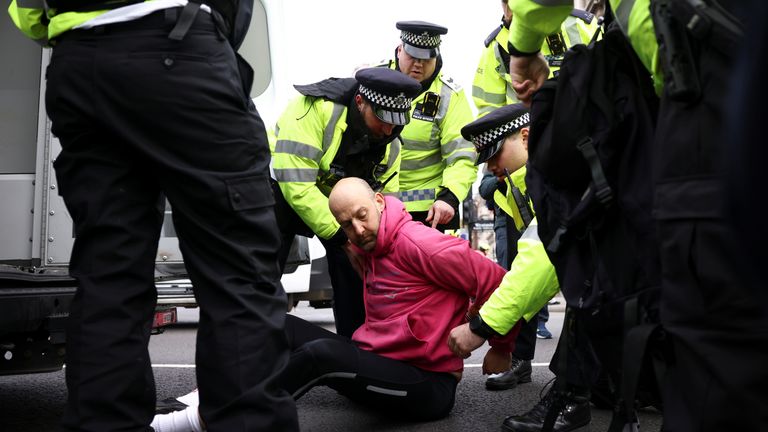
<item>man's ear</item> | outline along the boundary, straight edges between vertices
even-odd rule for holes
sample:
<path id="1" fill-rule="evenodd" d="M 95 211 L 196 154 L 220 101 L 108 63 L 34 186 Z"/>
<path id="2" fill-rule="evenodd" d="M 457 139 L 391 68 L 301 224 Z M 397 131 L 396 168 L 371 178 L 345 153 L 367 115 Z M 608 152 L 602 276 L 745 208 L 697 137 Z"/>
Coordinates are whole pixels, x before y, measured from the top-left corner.
<path id="1" fill-rule="evenodd" d="M 359 93 L 355 95 L 354 99 L 355 103 L 357 106 L 358 110 L 362 113 L 365 105 L 365 101 L 362 96 Z"/>
<path id="2" fill-rule="evenodd" d="M 525 150 L 528 151 L 528 143 L 529 131 L 529 127 L 523 127 L 520 132 L 521 132 L 522 143 Z"/>
<path id="3" fill-rule="evenodd" d="M 377 208 L 379 212 L 382 212 L 386 206 L 386 202 L 383 194 L 379 192 L 376 192 L 375 197 L 374 197 Z"/>

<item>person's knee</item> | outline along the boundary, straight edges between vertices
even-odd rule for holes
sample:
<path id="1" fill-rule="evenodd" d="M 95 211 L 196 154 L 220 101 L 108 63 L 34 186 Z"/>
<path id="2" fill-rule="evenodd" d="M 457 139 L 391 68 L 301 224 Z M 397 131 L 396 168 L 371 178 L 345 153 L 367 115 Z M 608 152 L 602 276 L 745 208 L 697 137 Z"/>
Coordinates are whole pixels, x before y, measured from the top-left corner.
<path id="1" fill-rule="evenodd" d="M 305 343 L 295 351 L 302 351 L 311 356 L 315 364 L 320 365 L 331 363 L 334 363 L 339 357 L 339 355 L 345 344 L 332 339 L 317 339 Z"/>

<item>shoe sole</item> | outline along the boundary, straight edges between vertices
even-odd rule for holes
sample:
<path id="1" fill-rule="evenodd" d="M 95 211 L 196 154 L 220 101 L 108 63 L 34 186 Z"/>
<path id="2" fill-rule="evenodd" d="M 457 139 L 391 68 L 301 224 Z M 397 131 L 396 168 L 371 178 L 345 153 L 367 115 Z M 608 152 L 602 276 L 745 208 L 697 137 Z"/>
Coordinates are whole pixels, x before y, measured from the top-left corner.
<path id="1" fill-rule="evenodd" d="M 528 383 L 533 382 L 529 373 L 527 376 L 521 377 L 516 381 L 514 383 L 510 383 L 498 384 L 492 381 L 490 382 L 486 381 L 485 386 L 487 390 L 492 390 L 496 391 L 512 389 L 516 387 L 520 384 Z"/>

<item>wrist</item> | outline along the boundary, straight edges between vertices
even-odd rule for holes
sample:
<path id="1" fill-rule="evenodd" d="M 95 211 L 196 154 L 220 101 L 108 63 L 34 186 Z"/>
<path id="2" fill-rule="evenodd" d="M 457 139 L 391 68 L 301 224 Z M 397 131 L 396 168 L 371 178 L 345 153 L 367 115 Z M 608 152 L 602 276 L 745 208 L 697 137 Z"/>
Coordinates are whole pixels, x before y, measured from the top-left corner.
<path id="1" fill-rule="evenodd" d="M 529 52 L 521 51 L 517 49 L 510 43 L 507 44 L 507 49 L 510 55 L 514 56 L 515 57 L 532 57 L 537 55 L 540 51 L 541 50 L 532 51 L 534 52 Z"/>
<path id="2" fill-rule="evenodd" d="M 502 336 L 492 328 L 486 323 L 482 319 L 481 315 L 478 314 L 471 317 L 469 321 L 469 325 L 470 331 L 479 336 L 485 339 L 489 339 L 494 337 Z"/>

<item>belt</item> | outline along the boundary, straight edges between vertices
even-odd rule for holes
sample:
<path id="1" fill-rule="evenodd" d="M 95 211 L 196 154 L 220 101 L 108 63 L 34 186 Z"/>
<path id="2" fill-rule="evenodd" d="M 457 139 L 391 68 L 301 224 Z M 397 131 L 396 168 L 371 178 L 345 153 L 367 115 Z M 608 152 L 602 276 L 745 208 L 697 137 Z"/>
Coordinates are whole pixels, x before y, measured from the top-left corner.
<path id="1" fill-rule="evenodd" d="M 203 30 L 218 31 L 214 17 L 207 12 L 199 13 L 199 3 L 190 2 L 186 7 L 174 7 L 156 11 L 134 20 L 106 24 L 84 29 L 71 29 L 55 39 L 63 39 L 106 34 L 127 33 L 144 30 L 159 29 L 167 30 L 171 39 L 181 40 L 192 26 Z"/>

